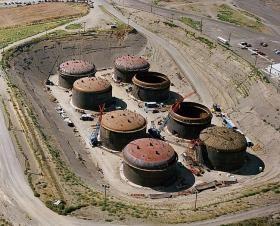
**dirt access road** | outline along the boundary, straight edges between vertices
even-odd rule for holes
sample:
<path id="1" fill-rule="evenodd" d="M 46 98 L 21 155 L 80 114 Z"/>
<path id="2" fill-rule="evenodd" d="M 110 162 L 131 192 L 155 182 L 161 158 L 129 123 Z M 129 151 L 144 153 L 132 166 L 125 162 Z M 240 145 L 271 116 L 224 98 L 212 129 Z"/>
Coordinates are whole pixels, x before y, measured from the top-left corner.
<path id="1" fill-rule="evenodd" d="M 0 116 L 0 179 L 0 212 L 2 217 L 16 225 L 60 225 L 93 225 L 92 221 L 81 220 L 71 217 L 60 216 L 46 207 L 39 199 L 35 197 L 26 179 L 19 161 L 19 156 L 17 156 L 18 151 L 17 151 L 12 139 L 10 131 L 8 130 L 4 115 L 5 115 L 2 104 L 2 100 L 3 98 L 7 104 L 10 98 L 7 92 L 7 87 L 5 78 L 5 74 L 0 67 L 0 97 L 1 101 Z M 5 50 L 24 43 L 31 40 L 31 39 L 39 37 L 45 34 L 44 32 L 14 43 L 5 48 Z M 12 108 L 12 105 L 8 110 L 11 115 L 11 118 L 16 118 L 15 113 Z M 65 28 L 67 24 L 48 31 L 50 32 Z M 19 127 L 20 123 L 16 120 L 13 120 L 14 124 L 18 124 L 16 129 L 21 130 L 23 129 Z M 94 222 L 94 225 L 110 225 L 105 223 L 98 223 Z M 0 54 L 0 61 L 2 58 L 2 50 Z"/>
<path id="2" fill-rule="evenodd" d="M 66 217 L 60 216 L 49 209 L 37 198 L 34 195 L 25 178 L 22 167 L 19 162 L 15 147 L 11 138 L 11 134 L 6 125 L 2 107 L 1 105 L 0 114 L 0 182 L 0 211 L 4 216 L 9 215 L 11 219 L 7 219 L 15 223 L 19 223 L 22 225 L 90 225 L 91 222 L 74 219 L 70 217 Z M 4 73 L 0 69 L 0 90 L 1 98 L 8 100 L 9 98 L 6 92 L 7 87 L 3 77 Z M 10 109 L 11 117 L 15 117 Z"/>
<path id="3" fill-rule="evenodd" d="M 164 39 L 151 32 L 135 23 L 131 21 L 130 20 L 129 25 L 133 27 L 139 32 L 146 36 L 152 43 L 156 43 L 166 50 L 168 54 L 172 57 L 177 65 L 188 80 L 191 84 L 193 89 L 197 91 L 197 93 L 201 100 L 201 102 L 208 106 L 211 106 L 213 102 L 208 90 L 204 84 L 204 83 L 197 79 L 196 73 L 194 71 L 189 65 L 187 61 L 182 55 L 174 46 Z M 112 5 L 105 3 L 107 10 L 123 22 L 126 23 L 128 22 L 127 18 L 124 17 L 121 13 L 114 9 Z"/>
<path id="4" fill-rule="evenodd" d="M 28 225 L 93 225 L 93 222 L 79 220 L 72 218 L 59 216 L 48 209 L 36 198 L 34 196 L 26 181 L 23 173 L 15 153 L 15 149 L 12 143 L 9 132 L 3 120 L 3 115 L 1 112 L 0 120 L 1 124 L 0 131 L 1 145 L 0 149 L 1 157 L 0 155 L 1 176 L 0 178 L 2 182 L 0 187 L 1 191 L 1 205 L 6 206 L 5 211 L 12 212 L 15 217 L 22 215 L 22 218 L 25 214 L 25 218 L 29 218 L 28 222 L 24 221 L 16 221 Z M 225 216 L 223 221 L 224 223 L 227 217 L 233 218 L 232 216 Z M 1 87 L 0 91 L 6 91 L 5 87 Z M 17 44 L 25 42 L 27 40 L 23 40 L 17 43 Z M 150 33 L 148 37 L 152 36 L 155 34 Z M 158 41 L 157 36 L 155 36 L 155 41 Z M 171 56 L 176 56 L 176 52 Z M 2 80 L 0 84 L 5 84 Z M 141 28 L 139 25 L 138 27 L 141 32 Z M 41 35 L 37 35 L 38 38 Z M 98 225 L 96 222 L 94 225 Z M 194 86 L 197 88 L 195 83 Z M 6 207 L 9 205 L 9 208 Z"/>

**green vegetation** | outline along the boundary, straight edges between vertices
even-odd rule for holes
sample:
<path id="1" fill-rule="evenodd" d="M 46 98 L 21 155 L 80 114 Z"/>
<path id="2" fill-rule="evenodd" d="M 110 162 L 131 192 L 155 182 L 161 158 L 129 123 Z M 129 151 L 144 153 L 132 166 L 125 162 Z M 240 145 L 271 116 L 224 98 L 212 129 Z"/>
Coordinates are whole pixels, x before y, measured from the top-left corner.
<path id="1" fill-rule="evenodd" d="M 0 48 L 2 48 L 10 44 L 23 39 L 34 35 L 54 28 L 59 26 L 65 24 L 69 23 L 72 19 L 58 19 L 48 22 L 41 22 L 28 25 L 16 26 L 17 27 L 0 28 Z"/>
<path id="2" fill-rule="evenodd" d="M 152 0 L 152 4 L 157 5 L 160 3 L 160 0 Z"/>
<path id="3" fill-rule="evenodd" d="M 0 218 L 0 226 L 11 226 L 14 225 L 5 219 Z"/>
<path id="4" fill-rule="evenodd" d="M 261 19 L 245 11 L 239 10 L 234 9 L 228 5 L 224 4 L 223 4 L 219 6 L 217 16 L 218 19 L 227 22 L 232 23 L 237 25 L 251 28 L 255 30 L 261 31 L 262 27 L 263 29 L 263 23 L 262 25 Z"/>
<path id="5" fill-rule="evenodd" d="M 201 28 L 201 21 L 197 21 L 187 17 L 182 17 L 181 16 L 180 21 L 196 30 L 200 30 Z"/>
<path id="6" fill-rule="evenodd" d="M 164 21 L 163 23 L 168 26 L 171 27 L 179 27 L 177 25 L 172 22 L 168 21 Z"/>
<path id="7" fill-rule="evenodd" d="M 211 49 L 215 47 L 215 44 L 211 41 L 208 39 L 204 37 L 199 36 L 195 38 L 205 44 Z"/>
<path id="8" fill-rule="evenodd" d="M 83 28 L 82 24 L 80 23 L 72 23 L 74 24 L 70 24 L 65 27 L 67 30 L 74 30 Z"/>

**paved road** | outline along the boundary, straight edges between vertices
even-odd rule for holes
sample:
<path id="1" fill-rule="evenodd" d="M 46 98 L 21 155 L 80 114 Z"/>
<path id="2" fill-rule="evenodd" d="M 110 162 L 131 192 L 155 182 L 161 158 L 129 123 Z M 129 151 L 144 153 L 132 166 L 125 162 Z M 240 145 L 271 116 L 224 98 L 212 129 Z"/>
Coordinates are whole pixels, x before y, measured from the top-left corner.
<path id="1" fill-rule="evenodd" d="M 184 12 L 177 10 L 165 8 L 158 6 L 153 6 L 151 9 L 151 4 L 146 0 L 112 0 L 117 4 L 126 6 L 134 9 L 143 11 L 148 12 L 152 12 L 157 15 L 167 18 L 172 19 L 179 19 L 183 16 L 184 17 L 188 17 L 198 21 L 202 20 L 203 24 L 203 34 L 215 40 L 219 36 L 227 38 L 231 35 L 231 44 L 235 51 L 243 57 L 248 60 L 252 63 L 254 63 L 255 57 L 252 57 L 249 52 L 240 49 L 238 45 L 241 41 L 245 41 L 249 42 L 254 45 L 257 45 L 259 49 L 259 43 L 263 41 L 268 42 L 269 46 L 264 50 L 268 57 L 272 59 L 277 63 L 279 59 L 272 51 L 276 48 L 278 48 L 274 42 L 279 43 L 280 41 L 279 35 L 280 33 L 280 26 L 274 23 L 278 22 L 273 19 L 269 20 L 270 16 L 266 19 L 262 17 L 264 13 L 265 14 L 270 14 L 269 8 L 265 7 L 266 11 L 261 14 L 256 14 L 263 19 L 267 26 L 271 28 L 271 33 L 260 33 L 246 28 L 241 26 L 237 26 L 233 24 L 204 16 L 200 16 L 189 13 Z M 242 5 L 247 5 L 248 11 L 250 11 L 249 8 L 247 1 L 239 1 L 243 3 Z M 252 8 L 254 13 L 255 8 L 256 9 L 262 10 L 262 7 L 257 6 L 257 7 Z M 266 66 L 268 64 L 264 61 Z"/>

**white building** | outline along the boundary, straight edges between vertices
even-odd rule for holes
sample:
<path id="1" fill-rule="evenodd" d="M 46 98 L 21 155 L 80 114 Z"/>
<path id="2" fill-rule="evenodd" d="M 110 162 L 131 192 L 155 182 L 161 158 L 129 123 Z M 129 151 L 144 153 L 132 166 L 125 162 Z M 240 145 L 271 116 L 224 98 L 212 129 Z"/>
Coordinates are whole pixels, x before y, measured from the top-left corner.
<path id="1" fill-rule="evenodd" d="M 269 75 L 270 73 L 272 77 L 276 77 L 280 78 L 280 63 L 276 64 L 273 64 L 269 66 L 265 69 L 267 73 L 268 71 Z"/>

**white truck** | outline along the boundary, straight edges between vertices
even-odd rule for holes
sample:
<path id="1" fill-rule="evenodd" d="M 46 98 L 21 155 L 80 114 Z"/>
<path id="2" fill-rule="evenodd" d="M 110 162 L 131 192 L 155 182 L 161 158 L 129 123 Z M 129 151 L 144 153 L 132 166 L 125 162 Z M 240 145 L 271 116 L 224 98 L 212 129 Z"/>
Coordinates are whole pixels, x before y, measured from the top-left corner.
<path id="1" fill-rule="evenodd" d="M 228 45 L 229 47 L 229 40 L 223 38 L 219 36 L 218 35 L 217 40 L 218 42 L 224 45 Z"/>

